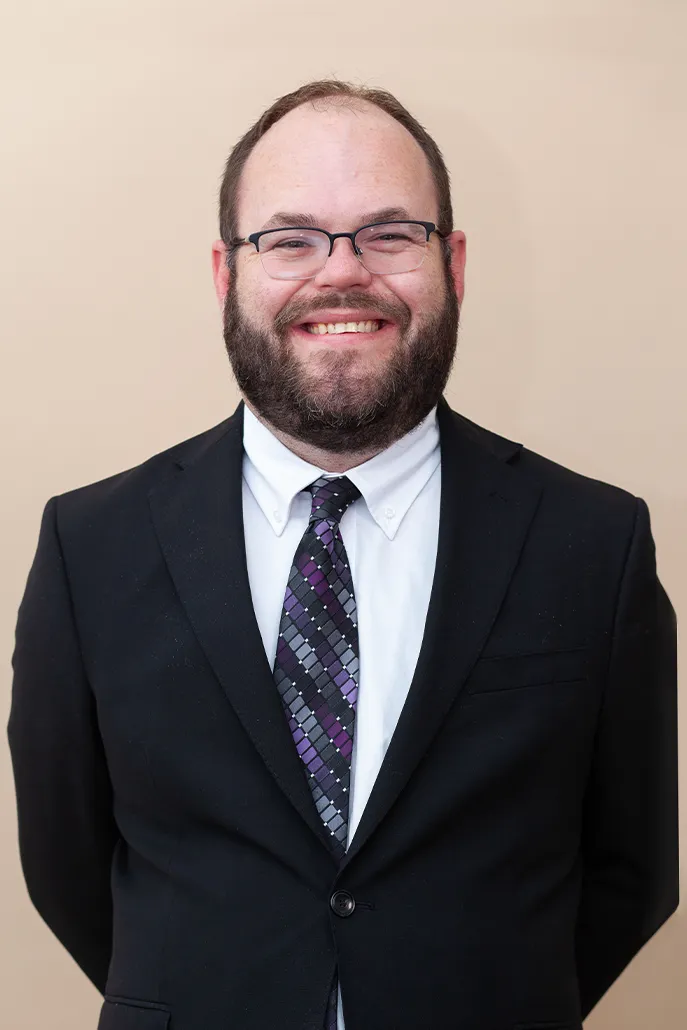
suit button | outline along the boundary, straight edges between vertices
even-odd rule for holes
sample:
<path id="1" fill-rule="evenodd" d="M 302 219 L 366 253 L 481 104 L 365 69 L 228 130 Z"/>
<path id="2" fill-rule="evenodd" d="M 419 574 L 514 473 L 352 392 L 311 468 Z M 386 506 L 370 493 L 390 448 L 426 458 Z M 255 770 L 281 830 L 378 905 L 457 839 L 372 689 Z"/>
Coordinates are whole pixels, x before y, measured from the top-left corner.
<path id="1" fill-rule="evenodd" d="M 330 897 L 330 906 L 335 914 L 343 918 L 351 916 L 355 909 L 356 905 L 355 900 L 351 894 L 344 890 L 338 890 Z"/>

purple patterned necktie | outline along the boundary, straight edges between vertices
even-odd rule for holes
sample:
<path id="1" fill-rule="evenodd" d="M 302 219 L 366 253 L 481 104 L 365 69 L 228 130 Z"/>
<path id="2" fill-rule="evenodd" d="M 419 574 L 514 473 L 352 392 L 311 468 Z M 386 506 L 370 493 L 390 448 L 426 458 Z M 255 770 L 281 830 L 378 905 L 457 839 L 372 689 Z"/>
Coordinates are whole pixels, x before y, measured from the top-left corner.
<path id="1" fill-rule="evenodd" d="M 330 843 L 335 856 L 341 860 L 345 853 L 348 829 L 350 766 L 352 753 L 359 664 L 356 602 L 347 555 L 338 525 L 346 509 L 362 494 L 345 476 L 335 478 L 321 477 L 309 486 L 312 502 L 309 524 L 297 548 L 287 584 L 275 660 L 274 676 L 317 810 L 330 835 Z M 338 977 L 336 972 L 328 1000 L 324 1030 L 336 1030 Z"/>

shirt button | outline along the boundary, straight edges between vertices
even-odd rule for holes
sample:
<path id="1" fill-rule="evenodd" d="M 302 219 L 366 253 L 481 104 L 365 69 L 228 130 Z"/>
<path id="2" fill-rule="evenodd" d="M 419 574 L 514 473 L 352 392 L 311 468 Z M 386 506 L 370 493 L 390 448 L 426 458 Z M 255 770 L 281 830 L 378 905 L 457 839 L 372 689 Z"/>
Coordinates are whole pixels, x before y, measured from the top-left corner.
<path id="1" fill-rule="evenodd" d="M 356 905 L 355 900 L 349 892 L 344 890 L 338 890 L 330 897 L 330 906 L 335 914 L 343 918 L 351 916 L 355 909 Z"/>
<path id="2" fill-rule="evenodd" d="M 395 515 L 395 509 L 391 507 L 387 507 L 384 511 L 385 517 L 388 519 L 393 519 Z"/>
<path id="3" fill-rule="evenodd" d="M 282 517 L 280 512 L 277 508 L 273 512 L 273 514 L 274 518 L 277 523 L 281 523 L 282 521 Z"/>

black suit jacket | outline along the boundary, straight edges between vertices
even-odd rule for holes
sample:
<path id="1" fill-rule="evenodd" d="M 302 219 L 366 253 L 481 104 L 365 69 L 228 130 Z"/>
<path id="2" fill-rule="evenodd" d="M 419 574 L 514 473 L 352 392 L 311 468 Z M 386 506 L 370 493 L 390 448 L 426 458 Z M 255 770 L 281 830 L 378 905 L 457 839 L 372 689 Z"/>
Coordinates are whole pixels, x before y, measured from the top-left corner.
<path id="1" fill-rule="evenodd" d="M 130 470 L 48 500 L 18 619 L 9 734 L 16 778 L 21 856 L 30 895 L 42 916 L 105 997 L 99 1030 L 321 1030 L 330 980 L 338 962 L 347 1030 L 573 1030 L 678 903 L 675 613 L 658 579 L 647 505 L 640 497 L 574 473 L 459 416 L 440 400 L 442 482 L 438 555 L 423 643 L 406 703 L 359 826 L 341 867 L 335 865 L 290 735 L 252 608 L 244 548 L 241 490 L 243 404 L 226 421 Z"/>

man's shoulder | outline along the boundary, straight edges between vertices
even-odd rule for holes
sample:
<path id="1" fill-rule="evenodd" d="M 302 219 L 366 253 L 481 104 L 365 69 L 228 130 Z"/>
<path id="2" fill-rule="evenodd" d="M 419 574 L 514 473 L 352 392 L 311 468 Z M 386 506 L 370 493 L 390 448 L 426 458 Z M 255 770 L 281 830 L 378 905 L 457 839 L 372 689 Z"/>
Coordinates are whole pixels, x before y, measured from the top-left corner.
<path id="1" fill-rule="evenodd" d="M 181 440 L 162 450 L 151 455 L 136 465 L 103 478 L 68 490 L 56 495 L 55 499 L 63 511 L 78 512 L 93 512 L 102 507 L 116 507 L 121 503 L 129 503 L 138 499 L 146 500 L 150 490 L 155 487 L 174 465 L 182 466 L 196 459 L 226 434 L 234 417 L 230 416 L 221 422 L 190 437 Z"/>
<path id="2" fill-rule="evenodd" d="M 629 490 L 619 485 L 572 468 L 534 448 L 495 432 L 454 411 L 455 416 L 463 431 L 476 447 L 507 464 L 515 475 L 526 479 L 542 489 L 542 496 L 544 504 L 564 507 L 573 512 L 586 510 L 604 514 L 608 517 L 620 516 L 624 519 L 636 509 L 637 497 Z"/>

